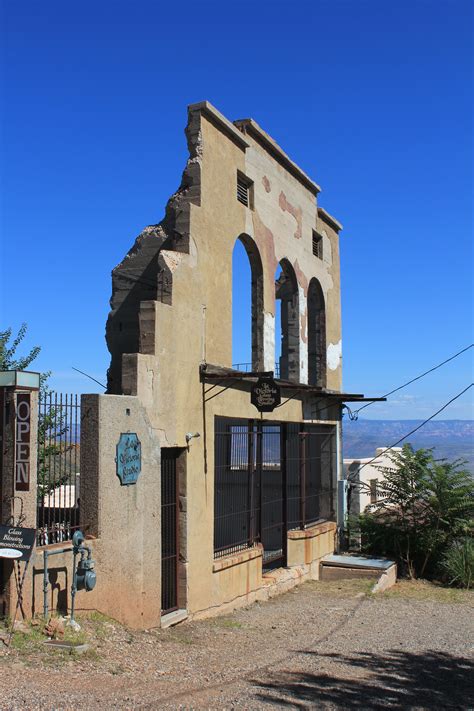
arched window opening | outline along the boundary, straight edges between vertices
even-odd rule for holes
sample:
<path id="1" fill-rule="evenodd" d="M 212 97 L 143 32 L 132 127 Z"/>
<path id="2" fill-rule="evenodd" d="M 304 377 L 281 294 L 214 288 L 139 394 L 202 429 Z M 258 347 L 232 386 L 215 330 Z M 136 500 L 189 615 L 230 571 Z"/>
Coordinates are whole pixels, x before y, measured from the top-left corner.
<path id="1" fill-rule="evenodd" d="M 277 327 L 279 322 L 280 328 L 276 330 L 275 340 L 276 356 L 279 360 L 279 376 L 283 379 L 299 382 L 300 361 L 299 352 L 300 339 L 299 334 L 299 303 L 298 286 L 295 273 L 290 263 L 285 259 L 280 262 L 275 275 L 275 299 L 280 301 L 280 313 L 276 320 Z"/>
<path id="2" fill-rule="evenodd" d="M 308 381 L 310 385 L 314 385 L 320 387 L 326 387 L 326 319 L 324 297 L 319 281 L 314 278 L 309 283 L 307 302 L 308 300 Z"/>
<path id="3" fill-rule="evenodd" d="M 263 370 L 263 270 L 260 256 L 256 245 L 248 235 L 242 234 L 236 241 L 233 252 L 232 261 L 232 366 L 242 370 Z"/>

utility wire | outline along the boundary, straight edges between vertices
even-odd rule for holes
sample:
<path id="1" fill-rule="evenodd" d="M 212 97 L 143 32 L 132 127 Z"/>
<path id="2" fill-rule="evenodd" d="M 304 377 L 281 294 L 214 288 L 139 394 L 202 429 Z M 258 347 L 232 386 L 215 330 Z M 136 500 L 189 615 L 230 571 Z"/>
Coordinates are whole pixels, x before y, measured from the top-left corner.
<path id="1" fill-rule="evenodd" d="M 397 441 L 388 447 L 379 454 L 361 466 L 358 470 L 360 472 L 362 469 L 370 464 L 403 441 L 408 437 L 420 429 L 444 410 L 452 403 L 460 397 L 471 388 L 473 387 L 474 383 L 472 383 L 446 403 L 436 412 L 412 430 Z"/>
<path id="2" fill-rule="evenodd" d="M 90 375 L 72 366 L 70 367 L 77 372 L 78 372 L 92 380 L 98 384 L 105 389 L 107 389 L 107 386 L 102 383 Z"/>
<path id="3" fill-rule="evenodd" d="M 440 363 L 391 391 L 380 397 L 385 398 L 401 389 L 418 380 L 454 359 L 474 346 L 474 344 L 470 344 L 452 356 Z M 346 404 L 342 406 L 347 410 L 350 421 L 357 421 L 358 417 L 358 413 L 366 407 L 373 404 L 378 401 L 371 401 L 366 403 L 356 410 L 352 411 L 350 407 Z M 313 407 L 317 409 L 312 411 L 312 416 L 316 414 L 320 415 L 323 412 L 329 409 L 332 405 L 330 405 L 319 410 L 317 410 L 318 402 L 324 401 L 324 397 L 318 400 Z"/>
<path id="4" fill-rule="evenodd" d="M 410 384 L 422 378 L 428 374 L 439 368 L 445 364 L 453 360 L 474 346 L 474 344 L 470 344 L 470 345 L 464 348 L 452 356 L 421 374 L 410 380 L 402 385 L 387 393 L 381 397 L 387 397 L 392 394 L 404 388 Z M 375 404 L 372 402 L 368 402 L 353 412 L 351 414 L 351 418 L 356 420 L 359 412 L 370 405 Z"/>

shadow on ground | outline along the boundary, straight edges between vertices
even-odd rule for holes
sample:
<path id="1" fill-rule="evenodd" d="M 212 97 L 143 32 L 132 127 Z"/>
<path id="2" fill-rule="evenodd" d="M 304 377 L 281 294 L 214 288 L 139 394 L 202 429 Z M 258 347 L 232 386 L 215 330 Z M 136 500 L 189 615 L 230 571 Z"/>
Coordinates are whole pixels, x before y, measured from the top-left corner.
<path id="1" fill-rule="evenodd" d="M 312 651 L 302 651 L 301 654 L 316 656 L 324 663 L 328 661 L 336 665 L 344 665 L 334 675 L 323 673 L 319 674 L 283 671 L 272 675 L 265 680 L 254 680 L 254 685 L 262 690 L 256 694 L 261 701 L 283 707 L 303 708 L 309 705 L 357 709 L 410 708 L 427 709 L 472 709 L 474 705 L 474 665 L 470 660 L 439 652 L 429 652 L 418 654 L 393 650 L 380 655 L 365 653 L 347 656 L 332 654 L 322 654 Z"/>

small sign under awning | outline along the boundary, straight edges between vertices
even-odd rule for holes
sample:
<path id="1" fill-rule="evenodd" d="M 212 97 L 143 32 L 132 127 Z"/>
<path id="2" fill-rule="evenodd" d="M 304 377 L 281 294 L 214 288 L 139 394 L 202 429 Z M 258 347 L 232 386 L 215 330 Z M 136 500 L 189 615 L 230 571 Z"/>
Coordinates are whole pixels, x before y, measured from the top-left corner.
<path id="1" fill-rule="evenodd" d="M 261 412 L 272 412 L 281 402 L 280 388 L 272 377 L 260 377 L 252 387 L 251 392 L 251 403 Z"/>

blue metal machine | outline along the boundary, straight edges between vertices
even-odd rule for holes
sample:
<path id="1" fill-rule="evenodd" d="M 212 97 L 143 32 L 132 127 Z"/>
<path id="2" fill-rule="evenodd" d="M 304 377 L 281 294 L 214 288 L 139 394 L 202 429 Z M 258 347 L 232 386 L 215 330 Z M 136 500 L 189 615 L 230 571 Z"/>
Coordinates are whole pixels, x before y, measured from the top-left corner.
<path id="1" fill-rule="evenodd" d="M 50 556 L 62 553 L 73 552 L 73 579 L 71 589 L 71 606 L 70 625 L 77 625 L 74 619 L 75 597 L 77 592 L 83 590 L 87 592 L 93 590 L 96 584 L 95 562 L 92 558 L 92 549 L 84 544 L 85 537 L 83 533 L 79 530 L 74 533 L 72 540 L 73 545 L 72 549 L 69 547 L 49 551 L 47 550 L 43 551 L 44 559 L 43 582 L 43 610 L 44 618 L 47 619 L 49 611 L 48 608 L 48 560 Z M 76 566 L 76 562 L 78 555 L 80 558 Z"/>

